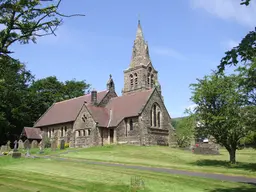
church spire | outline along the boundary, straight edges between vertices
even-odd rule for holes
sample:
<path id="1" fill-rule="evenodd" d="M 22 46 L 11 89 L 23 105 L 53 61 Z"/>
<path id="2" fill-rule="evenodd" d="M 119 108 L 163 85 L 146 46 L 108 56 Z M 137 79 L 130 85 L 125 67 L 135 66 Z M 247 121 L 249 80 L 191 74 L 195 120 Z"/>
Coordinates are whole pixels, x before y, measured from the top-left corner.
<path id="1" fill-rule="evenodd" d="M 137 29 L 136 36 L 133 47 L 131 63 L 130 64 L 130 68 L 133 68 L 137 66 L 143 65 L 147 66 L 151 61 L 150 60 L 148 49 L 148 46 L 144 39 L 143 33 L 140 20 L 139 18 Z"/>

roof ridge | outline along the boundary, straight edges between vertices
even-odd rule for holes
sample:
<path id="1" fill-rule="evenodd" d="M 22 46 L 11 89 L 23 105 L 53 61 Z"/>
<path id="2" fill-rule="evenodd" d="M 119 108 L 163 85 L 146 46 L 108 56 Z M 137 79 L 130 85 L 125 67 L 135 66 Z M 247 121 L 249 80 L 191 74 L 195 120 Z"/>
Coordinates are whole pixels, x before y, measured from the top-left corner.
<path id="1" fill-rule="evenodd" d="M 73 100 L 78 99 L 82 97 L 88 96 L 92 94 L 90 93 L 86 94 L 85 94 L 81 96 L 80 96 L 65 100 L 57 102 L 53 103 L 55 104 L 58 104 Z M 96 92 L 99 93 L 106 92 L 109 90 L 105 90 L 103 91 Z"/>
<path id="2" fill-rule="evenodd" d="M 119 98 L 123 97 L 127 97 L 135 95 L 139 93 L 141 93 L 153 91 L 153 89 L 149 89 L 147 90 L 142 91 L 138 92 L 134 92 L 126 95 L 123 95 L 111 98 L 110 100 L 118 99 Z"/>

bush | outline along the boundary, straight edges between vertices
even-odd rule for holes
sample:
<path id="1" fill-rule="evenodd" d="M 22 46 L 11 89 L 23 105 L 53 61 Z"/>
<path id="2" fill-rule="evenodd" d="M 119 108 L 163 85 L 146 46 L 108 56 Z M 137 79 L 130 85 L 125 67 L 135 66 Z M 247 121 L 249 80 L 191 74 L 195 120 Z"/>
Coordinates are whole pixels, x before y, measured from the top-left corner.
<path id="1" fill-rule="evenodd" d="M 47 148 L 50 148 L 51 146 L 50 138 L 46 138 L 44 142 L 45 142 L 45 146 L 43 147 Z"/>
<path id="2" fill-rule="evenodd" d="M 64 146 L 65 150 L 67 148 L 69 148 L 69 143 L 65 143 L 65 148 Z"/>
<path id="3" fill-rule="evenodd" d="M 65 143 L 64 148 L 66 148 L 64 149 L 69 148 L 69 143 Z M 61 149 L 60 148 L 60 144 L 58 144 L 57 148 Z"/>

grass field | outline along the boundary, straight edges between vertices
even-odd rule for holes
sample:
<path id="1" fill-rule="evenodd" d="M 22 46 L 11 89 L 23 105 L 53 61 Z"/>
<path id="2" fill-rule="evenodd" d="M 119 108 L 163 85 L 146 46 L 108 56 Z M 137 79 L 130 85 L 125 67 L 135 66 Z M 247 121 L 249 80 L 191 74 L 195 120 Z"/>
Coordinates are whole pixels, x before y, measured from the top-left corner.
<path id="1" fill-rule="evenodd" d="M 134 192 L 137 190 L 132 190 L 130 183 L 133 176 L 141 177 L 144 183 L 144 188 L 136 191 L 159 192 L 237 192 L 255 192 L 256 190 L 255 186 L 240 183 L 224 182 L 215 180 L 199 178 L 164 174 L 152 172 L 127 169 L 116 167 L 109 167 L 97 165 L 91 165 L 83 163 L 78 163 L 44 159 L 27 159 L 23 158 L 19 159 L 13 159 L 9 156 L 0 157 L 0 192 L 22 192 L 26 191 L 37 192 L 60 192 L 64 191 L 77 192 Z"/>
<path id="2" fill-rule="evenodd" d="M 193 154 L 189 151 L 164 147 L 156 146 L 152 147 L 130 146 L 124 145 L 110 145 L 112 146 L 95 147 L 84 149 L 66 154 L 60 155 L 67 158 L 78 158 L 98 161 L 113 162 L 157 167 L 164 167 L 171 168 L 194 171 L 202 172 L 219 173 L 230 175 L 238 175 L 252 177 L 256 177 L 256 150 L 250 149 L 246 149 L 237 151 L 237 159 L 238 163 L 235 165 L 230 165 L 228 162 L 229 156 L 227 152 L 223 148 L 221 151 L 221 155 L 216 156 L 206 155 L 197 155 Z"/>

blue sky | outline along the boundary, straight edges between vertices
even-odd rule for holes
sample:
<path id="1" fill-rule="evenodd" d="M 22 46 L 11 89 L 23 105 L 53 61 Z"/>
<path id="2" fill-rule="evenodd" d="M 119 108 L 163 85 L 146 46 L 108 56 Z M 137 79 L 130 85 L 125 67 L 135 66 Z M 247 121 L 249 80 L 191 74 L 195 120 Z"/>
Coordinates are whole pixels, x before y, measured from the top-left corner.
<path id="1" fill-rule="evenodd" d="M 37 44 L 21 45 L 17 44 L 12 47 L 15 52 L 13 56 L 26 63 L 27 67 L 35 75 L 37 79 L 55 75 L 61 81 L 74 79 L 87 81 L 97 90 L 105 90 L 109 74 L 113 76 L 116 86 L 116 91 L 120 96 L 123 85 L 123 70 L 129 66 L 137 25 L 138 15 L 140 15 L 141 23 L 145 38 L 148 42 L 151 59 L 154 67 L 159 73 L 159 80 L 162 86 L 164 100 L 171 117 L 183 116 L 185 108 L 194 106 L 190 100 L 191 94 L 189 84 L 196 82 L 196 78 L 201 78 L 211 72 L 218 64 L 225 51 L 237 44 L 255 25 L 256 19 L 256 3 L 248 7 L 239 6 L 240 0 L 180 0 L 176 1 L 164 0 L 157 1 L 141 0 L 131 0 L 127 1 L 113 0 L 106 1 L 98 0 L 64 0 L 61 6 L 61 11 L 68 14 L 77 13 L 85 13 L 86 17 L 79 17 L 67 18 L 57 32 L 57 36 L 50 36 L 39 39 Z"/>

